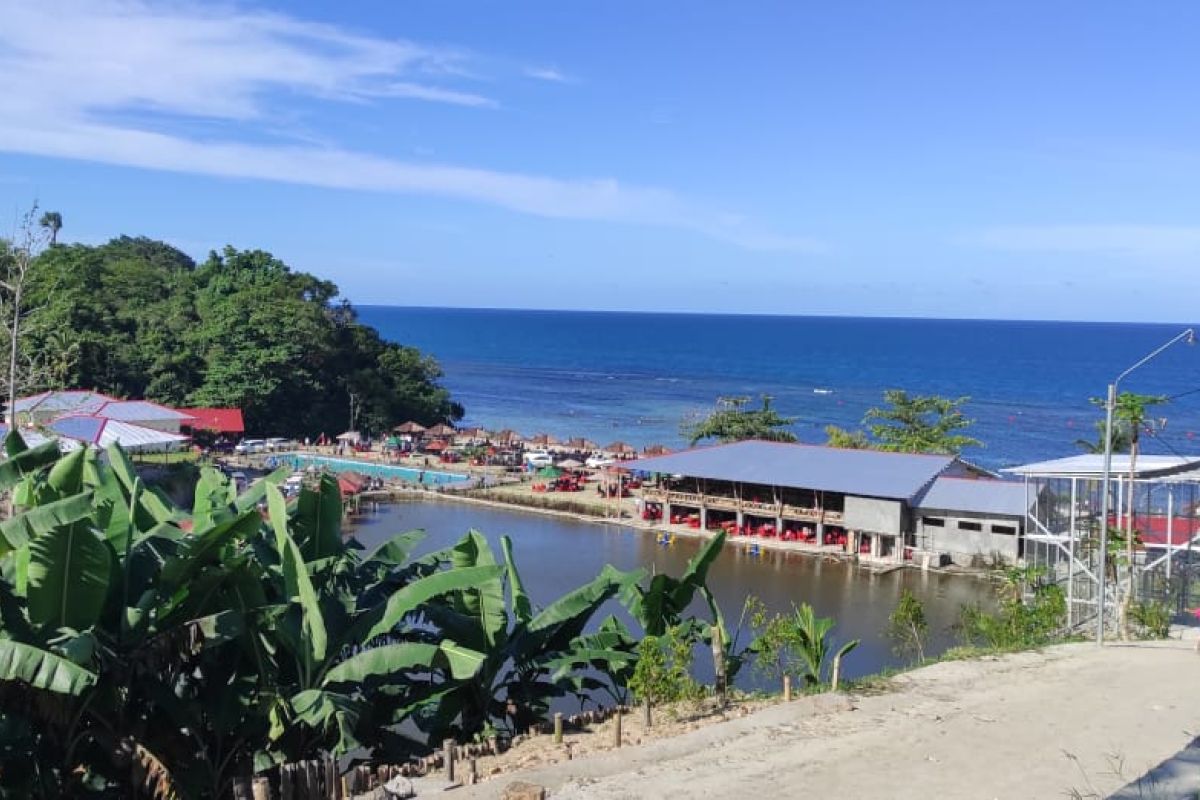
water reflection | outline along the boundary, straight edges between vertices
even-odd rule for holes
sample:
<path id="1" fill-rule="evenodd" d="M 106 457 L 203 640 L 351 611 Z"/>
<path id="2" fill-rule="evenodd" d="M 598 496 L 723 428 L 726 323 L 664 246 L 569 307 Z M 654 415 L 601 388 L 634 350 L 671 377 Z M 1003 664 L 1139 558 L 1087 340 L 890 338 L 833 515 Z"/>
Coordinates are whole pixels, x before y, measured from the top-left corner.
<path id="1" fill-rule="evenodd" d="M 862 643 L 848 659 L 843 672 L 850 678 L 900 664 L 885 636 L 887 621 L 903 587 L 909 587 L 925 605 L 931 632 L 927 653 L 934 656 L 955 643 L 952 627 L 962 604 L 990 599 L 990 585 L 975 578 L 934 574 L 904 568 L 881 576 L 837 560 L 773 551 L 751 554 L 743 542 L 730 542 L 710 570 L 709 583 L 731 627 L 735 625 L 747 595 L 755 594 L 772 610 L 789 611 L 794 603 L 809 602 L 819 615 L 832 617 L 838 622 L 833 634 L 840 641 L 856 638 Z M 534 603 L 543 605 L 593 578 L 606 562 L 626 571 L 639 566 L 679 576 L 700 547 L 697 540 L 678 537 L 673 545 L 660 545 L 651 534 L 614 525 L 601 525 L 516 511 L 449 502 L 429 501 L 381 506 L 377 513 L 365 515 L 355 524 L 355 534 L 368 550 L 396 533 L 420 527 L 428 534 L 417 555 L 451 545 L 471 527 L 482 531 L 499 553 L 499 536 L 507 534 L 513 539 L 515 560 Z M 707 678 L 705 658 L 697 660 L 697 677 Z M 615 603 L 601 614 L 622 612 Z M 753 682 L 748 669 L 740 683 Z"/>

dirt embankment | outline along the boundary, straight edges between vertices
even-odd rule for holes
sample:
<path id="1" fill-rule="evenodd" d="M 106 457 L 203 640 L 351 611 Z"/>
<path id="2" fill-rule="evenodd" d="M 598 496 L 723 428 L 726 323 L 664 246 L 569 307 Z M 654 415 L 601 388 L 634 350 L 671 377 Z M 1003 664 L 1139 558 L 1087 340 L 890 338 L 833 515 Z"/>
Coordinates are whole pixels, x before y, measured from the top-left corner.
<path id="1" fill-rule="evenodd" d="M 1119 645 L 1070 644 L 1035 652 L 934 665 L 894 678 L 891 691 L 865 696 L 804 698 L 696 729 L 680 724 L 679 735 L 613 750 L 608 728 L 596 732 L 591 746 L 576 742 L 572 761 L 549 737 L 541 737 L 510 754 L 528 767 L 455 792 L 456 797 L 497 798 L 512 780 L 520 779 L 547 786 L 554 798 L 825 797 L 858 798 L 1020 798 L 1105 797 L 1186 747 L 1200 732 L 1200 657 L 1193 649 L 1194 631 L 1183 640 Z"/>

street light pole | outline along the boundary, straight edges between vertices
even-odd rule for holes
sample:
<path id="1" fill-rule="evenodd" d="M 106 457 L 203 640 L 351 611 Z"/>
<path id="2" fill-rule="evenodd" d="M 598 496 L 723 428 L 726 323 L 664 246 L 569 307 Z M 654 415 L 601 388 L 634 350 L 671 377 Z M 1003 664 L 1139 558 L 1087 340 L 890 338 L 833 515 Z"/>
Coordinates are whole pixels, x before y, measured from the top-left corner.
<path id="1" fill-rule="evenodd" d="M 1113 452 L 1113 422 L 1118 386 L 1121 380 L 1178 342 L 1185 341 L 1189 344 L 1195 343 L 1195 332 L 1190 327 L 1174 337 L 1125 370 L 1108 387 L 1105 405 L 1106 411 L 1104 453 L 1102 478 L 1101 523 L 1099 551 L 1097 636 L 1097 645 L 1103 645 L 1105 626 L 1108 516 L 1110 507 L 1111 464 Z M 1132 572 L 1134 564 L 1130 563 L 1128 567 Z M 1132 507 L 1126 513 L 1132 514 Z"/>

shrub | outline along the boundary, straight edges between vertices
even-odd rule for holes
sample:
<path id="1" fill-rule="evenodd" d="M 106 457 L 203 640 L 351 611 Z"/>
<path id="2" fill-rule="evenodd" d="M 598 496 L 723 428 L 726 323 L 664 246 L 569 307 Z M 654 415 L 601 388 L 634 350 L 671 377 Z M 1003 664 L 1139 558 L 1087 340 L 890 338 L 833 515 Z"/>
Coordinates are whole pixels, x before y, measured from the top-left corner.
<path id="1" fill-rule="evenodd" d="M 897 654 L 913 656 L 918 663 L 924 661 L 924 645 L 928 630 L 928 623 L 923 605 L 907 587 L 902 592 L 896 607 L 889 617 L 888 637 L 893 641 L 893 648 Z"/>
<path id="2" fill-rule="evenodd" d="M 1137 626 L 1139 637 L 1145 639 L 1165 639 L 1169 636 L 1172 613 L 1169 606 L 1163 602 L 1146 601 L 1133 604 L 1130 608 L 1130 619 Z"/>

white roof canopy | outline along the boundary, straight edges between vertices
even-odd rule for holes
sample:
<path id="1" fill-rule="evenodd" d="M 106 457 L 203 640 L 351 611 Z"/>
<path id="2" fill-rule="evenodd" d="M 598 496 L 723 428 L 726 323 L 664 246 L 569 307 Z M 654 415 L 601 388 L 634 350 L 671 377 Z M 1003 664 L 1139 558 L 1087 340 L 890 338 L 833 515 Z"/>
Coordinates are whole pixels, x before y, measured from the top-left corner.
<path id="1" fill-rule="evenodd" d="M 1102 478 L 1104 456 L 1100 454 L 1085 454 L 1004 469 L 1006 473 L 1032 477 L 1069 477 Z M 1135 474 L 1137 478 L 1163 477 L 1193 470 L 1200 469 L 1200 456 L 1181 456 L 1141 455 L 1136 459 Z M 1128 476 L 1130 472 L 1130 456 L 1126 454 L 1113 454 L 1111 462 L 1111 476 Z"/>

